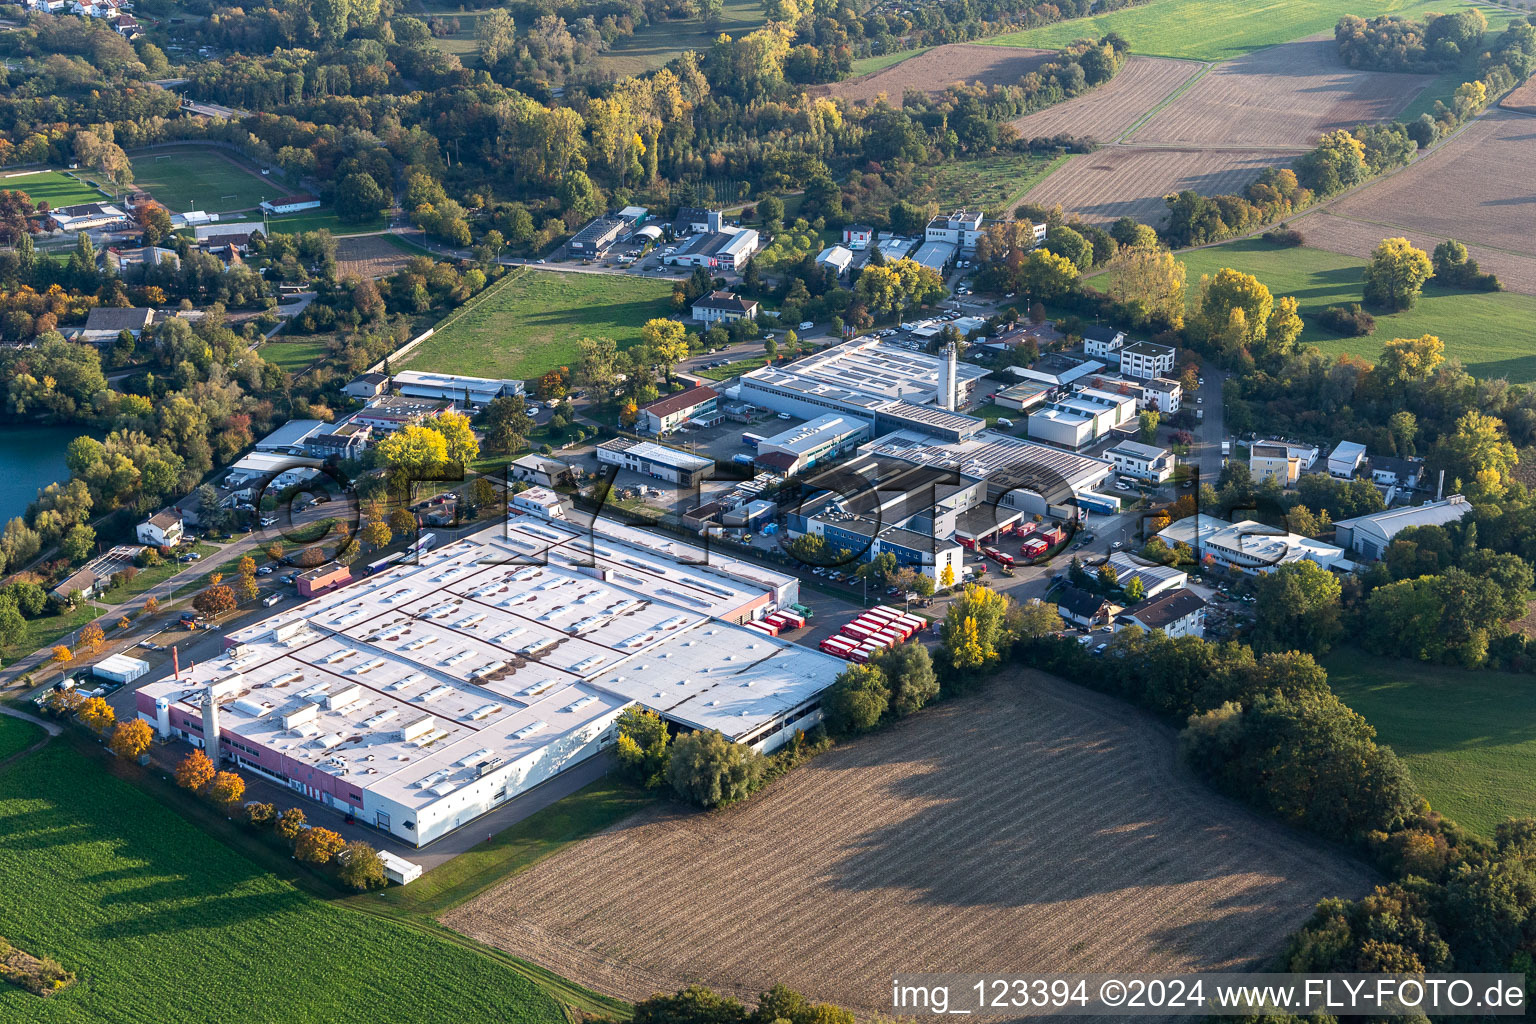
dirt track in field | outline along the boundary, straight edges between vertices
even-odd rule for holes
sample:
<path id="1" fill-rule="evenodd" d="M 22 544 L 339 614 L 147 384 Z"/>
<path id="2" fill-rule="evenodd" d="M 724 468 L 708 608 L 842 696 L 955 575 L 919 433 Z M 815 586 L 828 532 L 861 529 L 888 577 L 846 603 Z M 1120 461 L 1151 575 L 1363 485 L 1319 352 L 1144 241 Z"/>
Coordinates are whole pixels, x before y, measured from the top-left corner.
<path id="1" fill-rule="evenodd" d="M 1048 137 L 1063 134 L 1092 138 L 1102 143 L 1113 140 L 1195 75 L 1202 68 L 1198 62 L 1160 58 L 1132 56 L 1110 82 L 1083 95 L 1041 110 L 1011 122 L 1023 138 Z"/>
<path id="2" fill-rule="evenodd" d="M 1468 244 L 1536 260 L 1536 117 L 1497 109 L 1482 116 L 1455 139 L 1407 169 L 1371 185 L 1331 206 L 1332 214 L 1381 227 L 1383 237 L 1414 233 L 1437 240 L 1452 237 Z M 1488 269 L 1496 269 L 1491 258 Z"/>
<path id="3" fill-rule="evenodd" d="M 841 82 L 807 89 L 810 95 L 841 98 L 853 104 L 871 104 L 884 93 L 892 106 L 899 107 L 907 90 L 937 93 L 956 83 L 971 84 L 979 81 L 984 85 L 1010 85 L 1056 56 L 1055 51 L 958 43 L 939 46 L 880 71 Z"/>
<path id="4" fill-rule="evenodd" d="M 337 256 L 338 274 L 340 278 L 377 279 L 392 273 L 408 264 L 411 255 L 377 236 L 344 236 L 337 240 Z"/>
<path id="5" fill-rule="evenodd" d="M 1446 236 L 1360 221 L 1337 215 L 1331 210 L 1321 210 L 1289 222 L 1291 226 L 1303 232 L 1308 246 L 1367 259 L 1382 239 L 1392 237 L 1406 237 L 1418 248 L 1430 253 Z M 1507 290 L 1536 296 L 1536 257 L 1519 255 L 1468 243 L 1468 251 L 1479 263 L 1481 270 L 1497 274 Z"/>
<path id="6" fill-rule="evenodd" d="M 1176 971 L 1244 968 L 1268 958 L 1322 897 L 1360 895 L 1372 884 L 1368 870 L 1216 796 L 1177 766 L 1171 731 L 1122 703 L 1022 669 L 977 695 L 944 704 L 876 736 L 842 746 L 788 776 L 748 804 L 710 815 L 660 807 L 640 814 L 521 873 L 443 918 L 446 924 L 607 994 L 634 999 L 696 981 L 748 1000 L 777 981 L 867 1014 L 888 1009 L 888 980 L 897 971 Z"/>
<path id="7" fill-rule="evenodd" d="M 1116 146 L 1073 157 L 1027 193 L 1023 200 L 1048 206 L 1060 203 L 1068 213 L 1075 213 L 1089 223 L 1107 223 L 1124 215 L 1160 227 L 1168 213 L 1163 196 L 1189 188 L 1206 195 L 1239 193 L 1267 167 L 1288 163 L 1290 154 L 1149 148 Z"/>
<path id="8" fill-rule="evenodd" d="M 1357 71 L 1344 66 L 1331 39 L 1288 42 L 1219 64 L 1134 133 L 1129 140 L 1138 143 L 1198 146 L 1312 147 L 1325 132 L 1392 118 L 1432 81 L 1435 76 Z"/>

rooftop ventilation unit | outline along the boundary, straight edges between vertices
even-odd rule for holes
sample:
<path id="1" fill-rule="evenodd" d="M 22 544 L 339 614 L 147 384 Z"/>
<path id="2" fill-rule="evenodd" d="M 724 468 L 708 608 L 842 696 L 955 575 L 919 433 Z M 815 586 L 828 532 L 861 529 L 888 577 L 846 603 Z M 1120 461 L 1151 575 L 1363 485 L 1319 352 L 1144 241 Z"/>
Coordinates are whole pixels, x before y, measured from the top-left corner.
<path id="1" fill-rule="evenodd" d="M 362 723 L 367 727 L 374 728 L 398 716 L 399 710 L 391 708 L 379 712 L 371 716 Z"/>
<path id="2" fill-rule="evenodd" d="M 363 688 L 358 684 L 351 684 L 334 693 L 329 694 L 323 699 L 327 708 L 334 709 L 356 701 L 363 696 Z"/>
<path id="3" fill-rule="evenodd" d="M 385 689 L 391 691 L 396 691 L 425 680 L 427 678 L 424 673 L 418 672 L 413 672 L 387 685 Z"/>
<path id="4" fill-rule="evenodd" d="M 453 691 L 453 687 L 449 685 L 444 684 L 435 687 L 422 694 L 419 699 L 423 702 L 429 702 L 437 699 Z"/>
<path id="5" fill-rule="evenodd" d="M 482 777 L 498 768 L 504 763 L 504 759 L 499 756 L 494 756 L 475 764 L 476 777 Z"/>
<path id="6" fill-rule="evenodd" d="M 455 764 L 460 767 L 468 767 L 486 757 L 491 751 L 487 748 L 481 748 L 461 758 Z"/>
<path id="7" fill-rule="evenodd" d="M 607 661 L 607 655 L 594 655 L 579 662 L 572 667 L 571 671 L 578 675 L 595 669 Z"/>
<path id="8" fill-rule="evenodd" d="M 492 639 L 492 643 L 503 644 L 512 639 L 526 632 L 527 628 L 518 626 L 507 630 Z"/>
<path id="9" fill-rule="evenodd" d="M 400 739 L 405 742 L 412 742 L 433 732 L 435 719 L 430 715 L 425 715 L 401 727 L 399 731 Z"/>
<path id="10" fill-rule="evenodd" d="M 564 709 L 569 712 L 576 712 L 596 702 L 596 697 L 592 695 L 586 695 L 573 702 Z"/>
<path id="11" fill-rule="evenodd" d="M 489 716 L 500 709 L 500 705 L 492 703 L 481 706 L 468 713 L 467 718 L 472 721 L 479 721 Z"/>
<path id="12" fill-rule="evenodd" d="M 545 638 L 537 639 L 519 648 L 517 653 L 525 655 L 530 655 L 537 654 L 549 648 L 553 647 L 556 643 L 556 638 Z"/>

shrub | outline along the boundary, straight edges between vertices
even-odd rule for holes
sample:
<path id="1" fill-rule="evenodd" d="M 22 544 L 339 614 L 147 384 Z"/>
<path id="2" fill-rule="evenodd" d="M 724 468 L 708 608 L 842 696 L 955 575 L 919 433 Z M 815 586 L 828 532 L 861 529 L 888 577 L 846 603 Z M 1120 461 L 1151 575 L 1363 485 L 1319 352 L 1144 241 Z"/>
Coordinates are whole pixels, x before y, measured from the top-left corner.
<path id="1" fill-rule="evenodd" d="M 331 830 L 319 827 L 310 827 L 300 832 L 295 842 L 294 853 L 299 860 L 317 864 L 328 864 L 346 846 L 345 842 L 339 834 Z"/>
<path id="2" fill-rule="evenodd" d="M 1330 306 L 1317 317 L 1319 325 L 1335 333 L 1345 336 L 1365 336 L 1373 333 L 1376 325 L 1374 317 L 1358 303 L 1352 303 L 1346 306 Z"/>
<path id="3" fill-rule="evenodd" d="M 757 788 L 763 776 L 764 760 L 761 754 L 744 745 L 727 741 L 717 730 L 685 734 L 675 740 L 667 769 L 667 779 L 679 797 L 706 808 L 729 804 L 743 799 Z"/>
<path id="4" fill-rule="evenodd" d="M 353 841 L 347 843 L 336 856 L 339 867 L 338 876 L 343 883 L 359 891 L 384 887 L 387 883 L 384 865 L 376 850 L 366 842 Z"/>
<path id="5" fill-rule="evenodd" d="M 275 826 L 277 833 L 285 839 L 292 841 L 296 839 L 306 826 L 306 817 L 301 808 L 289 808 L 281 813 L 278 817 Z"/>
<path id="6" fill-rule="evenodd" d="M 275 823 L 277 816 L 276 808 L 273 804 L 264 802 L 253 802 L 245 806 L 246 820 L 252 827 L 262 828 L 270 827 Z"/>
<path id="7" fill-rule="evenodd" d="M 1283 224 L 1262 234 L 1263 240 L 1272 244 L 1288 247 L 1297 247 L 1305 244 L 1305 239 L 1303 233 Z"/>

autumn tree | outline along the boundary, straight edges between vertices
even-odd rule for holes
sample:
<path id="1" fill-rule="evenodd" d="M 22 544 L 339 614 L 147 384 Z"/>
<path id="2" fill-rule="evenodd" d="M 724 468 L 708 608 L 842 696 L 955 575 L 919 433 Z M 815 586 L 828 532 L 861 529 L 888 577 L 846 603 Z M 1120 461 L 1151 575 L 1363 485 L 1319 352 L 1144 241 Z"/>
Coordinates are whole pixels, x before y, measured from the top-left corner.
<path id="1" fill-rule="evenodd" d="M 1376 248 L 1364 273 L 1364 299 L 1368 305 L 1395 311 L 1411 308 L 1421 291 L 1423 285 L 1433 274 L 1433 265 L 1428 254 L 1412 245 L 1405 237 L 1384 239 Z"/>
<path id="2" fill-rule="evenodd" d="M 1475 481 L 1490 489 L 1502 487 L 1519 461 L 1517 451 L 1509 439 L 1503 421 L 1472 409 L 1458 419 L 1453 430 L 1442 436 L 1436 447 L 1433 463 L 1444 466 L 1451 476 L 1466 483 Z"/>
<path id="3" fill-rule="evenodd" d="M 367 842 L 355 840 L 346 843 L 334 857 L 339 865 L 338 877 L 342 883 L 359 892 L 375 888 L 382 888 L 388 883 L 384 864 L 377 851 Z"/>
<path id="4" fill-rule="evenodd" d="M 204 791 L 207 798 L 218 806 L 227 807 L 241 801 L 245 792 L 245 783 L 242 777 L 233 772 L 219 770 L 207 784 Z"/>
<path id="5" fill-rule="evenodd" d="M 120 724 L 114 729 L 108 745 L 115 755 L 131 759 L 137 758 L 148 750 L 153 740 L 153 730 L 143 719 L 135 718 Z"/>
<path id="6" fill-rule="evenodd" d="M 970 584 L 950 606 L 941 625 L 942 642 L 956 668 L 979 669 L 994 664 L 1005 654 L 1014 639 L 1009 619 L 1017 615 L 1011 598 L 988 588 Z"/>
<path id="7" fill-rule="evenodd" d="M 101 697 L 93 697 L 85 700 L 77 712 L 78 719 L 89 728 L 98 733 L 103 733 L 115 723 L 115 713 L 111 706 Z"/>
<path id="8" fill-rule="evenodd" d="M 177 786 L 195 792 L 199 791 L 213 779 L 216 773 L 215 767 L 204 751 L 199 748 L 189 753 L 177 766 L 174 775 Z"/>
<path id="9" fill-rule="evenodd" d="M 631 707 L 622 712 L 617 722 L 618 730 L 616 757 L 622 774 L 635 784 L 648 789 L 657 787 L 663 783 L 669 758 L 670 736 L 665 721 L 652 711 L 637 707 Z"/>
<path id="10" fill-rule="evenodd" d="M 684 734 L 676 739 L 667 769 L 667 779 L 678 796 L 706 808 L 732 803 L 745 798 L 760 784 L 765 766 L 762 755 L 747 745 L 727 741 L 719 731 L 709 730 Z"/>
<path id="11" fill-rule="evenodd" d="M 328 864 L 345 847 L 346 843 L 342 836 L 332 830 L 320 827 L 311 827 L 300 832 L 294 843 L 294 853 L 298 860 L 321 865 Z"/>
<path id="12" fill-rule="evenodd" d="M 841 672 L 821 698 L 827 729 L 834 734 L 855 734 L 872 729 L 886 712 L 890 704 L 891 694 L 885 675 L 880 668 L 872 664 L 852 664 Z"/>
<path id="13" fill-rule="evenodd" d="M 143 608 L 143 612 L 145 616 L 150 616 L 158 613 L 159 609 L 159 602 L 156 597 L 150 596 L 145 601 Z"/>
<path id="14" fill-rule="evenodd" d="M 1106 294 L 1138 322 L 1145 322 L 1156 318 L 1175 331 L 1183 326 L 1186 306 L 1186 274 L 1184 265 L 1169 252 L 1157 245 L 1154 232 L 1152 245 L 1127 245 L 1118 250 L 1105 266 Z"/>
<path id="15" fill-rule="evenodd" d="M 220 584 L 210 587 L 199 593 L 193 600 L 193 608 L 203 615 L 212 618 L 235 609 L 239 605 L 235 593 L 229 586 Z"/>
<path id="16" fill-rule="evenodd" d="M 680 322 L 664 318 L 653 318 L 644 324 L 641 331 L 642 339 L 651 352 L 656 363 L 661 366 L 666 377 L 670 381 L 674 366 L 688 356 L 686 330 Z"/>
<path id="17" fill-rule="evenodd" d="M 287 840 L 292 841 L 296 839 L 306 827 L 306 817 L 302 809 L 294 807 L 285 810 L 278 817 L 274 826 L 278 835 Z"/>
<path id="18" fill-rule="evenodd" d="M 446 412 L 434 419 L 433 429 L 444 438 L 444 450 L 448 461 L 467 467 L 479 457 L 480 449 L 479 442 L 475 437 L 468 417 L 462 413 Z"/>

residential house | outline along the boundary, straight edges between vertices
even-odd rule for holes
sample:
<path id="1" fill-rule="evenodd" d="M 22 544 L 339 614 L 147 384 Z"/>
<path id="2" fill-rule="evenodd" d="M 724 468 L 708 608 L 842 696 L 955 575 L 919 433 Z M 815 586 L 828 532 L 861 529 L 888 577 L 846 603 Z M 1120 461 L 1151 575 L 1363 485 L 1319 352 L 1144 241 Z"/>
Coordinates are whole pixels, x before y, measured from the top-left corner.
<path id="1" fill-rule="evenodd" d="M 696 321 L 710 325 L 718 323 L 728 323 L 743 319 L 756 320 L 760 307 L 756 300 L 746 299 L 730 291 L 716 290 L 698 298 L 692 305 L 692 318 Z"/>
<path id="2" fill-rule="evenodd" d="M 571 482 L 571 470 L 565 463 L 537 454 L 531 453 L 514 460 L 509 468 L 509 474 L 513 480 L 526 482 L 540 487 L 551 488 Z"/>
<path id="3" fill-rule="evenodd" d="M 1141 386 L 1142 398 L 1139 404 L 1142 410 L 1151 409 L 1165 415 L 1177 413 L 1182 408 L 1182 384 L 1176 380 L 1164 377 L 1157 377 L 1150 380 L 1143 381 Z"/>
<path id="4" fill-rule="evenodd" d="M 157 547 L 173 547 L 180 543 L 183 535 L 183 516 L 179 509 L 172 507 L 158 512 L 136 527 L 136 539 L 142 544 Z"/>
<path id="5" fill-rule="evenodd" d="M 304 448 L 307 454 L 331 462 L 360 459 L 365 453 L 372 437 L 372 427 L 348 421 L 334 425 L 330 430 L 322 430 L 311 434 L 304 440 Z"/>
<path id="6" fill-rule="evenodd" d="M 1084 355 L 1102 360 L 1108 365 L 1118 365 L 1122 347 L 1126 339 L 1124 332 L 1112 327 L 1094 325 L 1082 331 Z"/>
<path id="7" fill-rule="evenodd" d="M 136 339 L 152 324 L 156 310 L 144 307 L 94 307 L 89 312 L 84 326 L 64 332 L 71 340 L 97 344 L 110 344 L 116 341 L 122 331 L 126 331 Z"/>
<path id="8" fill-rule="evenodd" d="M 1105 597 L 1069 584 L 1061 584 L 1048 594 L 1045 600 L 1056 605 L 1059 613 L 1065 621 L 1090 629 L 1105 625 L 1111 625 L 1122 608 Z"/>
<path id="9" fill-rule="evenodd" d="M 1149 380 L 1160 377 L 1168 377 L 1174 370 L 1176 351 L 1173 347 L 1142 341 L 1122 347 L 1120 357 L 1120 370 L 1126 376 Z"/>
<path id="10" fill-rule="evenodd" d="M 1302 469 L 1300 456 L 1284 445 L 1258 441 L 1250 447 L 1250 475 L 1256 485 L 1274 477 L 1282 487 L 1290 487 L 1297 482 Z"/>
<path id="11" fill-rule="evenodd" d="M 1423 459 L 1386 456 L 1372 456 L 1369 460 L 1369 468 L 1373 482 L 1383 487 L 1412 490 L 1418 487 L 1423 477 L 1425 467 Z"/>
<path id="12" fill-rule="evenodd" d="M 1171 639 L 1188 636 L 1203 637 L 1206 622 L 1207 602 L 1194 592 L 1187 589 L 1175 589 L 1147 598 L 1121 612 L 1118 620 L 1120 625 L 1136 625 L 1149 632 L 1159 632 Z"/>
<path id="13" fill-rule="evenodd" d="M 175 270 L 179 265 L 179 260 L 175 250 L 159 247 L 147 246 L 136 248 L 108 248 L 103 255 L 103 262 L 112 267 L 119 276 L 133 268 L 165 265 Z"/>

